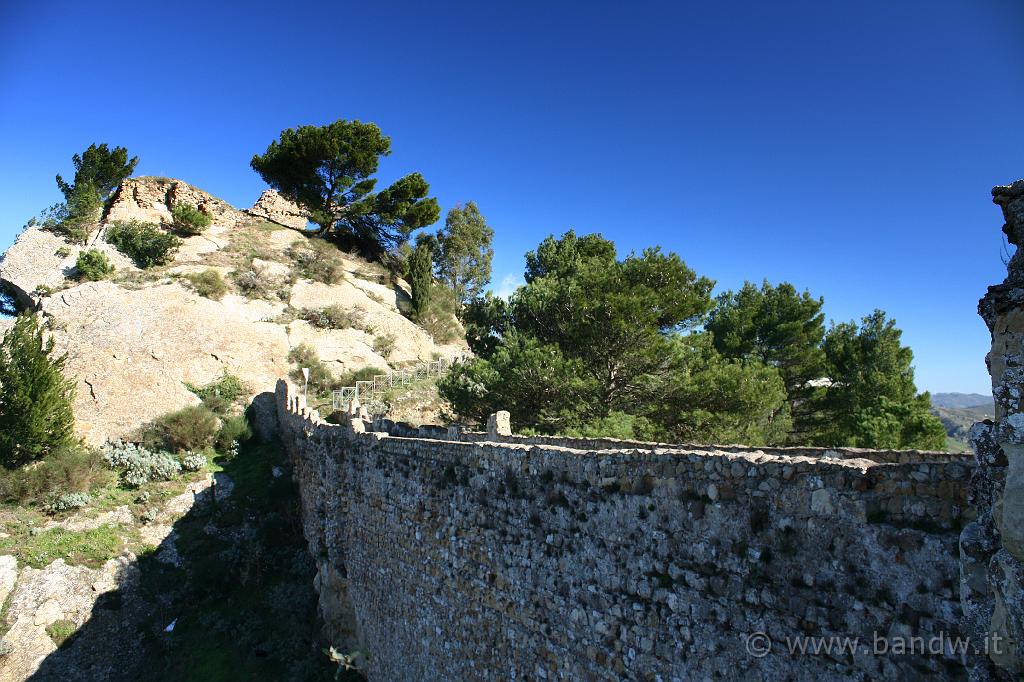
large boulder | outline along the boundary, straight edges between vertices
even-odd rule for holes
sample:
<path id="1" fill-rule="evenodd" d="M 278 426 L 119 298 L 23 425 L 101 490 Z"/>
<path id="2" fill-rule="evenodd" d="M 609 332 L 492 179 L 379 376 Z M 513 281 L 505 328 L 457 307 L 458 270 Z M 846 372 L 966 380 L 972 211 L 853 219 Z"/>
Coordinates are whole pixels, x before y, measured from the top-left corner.
<path id="1" fill-rule="evenodd" d="M 252 207 L 247 212 L 252 216 L 279 224 L 286 227 L 298 230 L 305 230 L 309 222 L 307 215 L 299 206 L 283 197 L 274 190 L 268 189 L 263 192 Z"/>

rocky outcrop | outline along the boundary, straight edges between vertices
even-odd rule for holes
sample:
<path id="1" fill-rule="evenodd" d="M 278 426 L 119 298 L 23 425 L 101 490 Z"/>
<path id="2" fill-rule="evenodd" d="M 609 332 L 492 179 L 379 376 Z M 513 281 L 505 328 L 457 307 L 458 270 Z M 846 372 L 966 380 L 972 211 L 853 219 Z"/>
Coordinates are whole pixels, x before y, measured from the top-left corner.
<path id="1" fill-rule="evenodd" d="M 127 436 L 145 421 L 199 401 L 184 384 L 205 385 L 228 371 L 245 381 L 254 396 L 269 390 L 276 378 L 289 372 L 288 352 L 300 344 L 311 345 L 337 376 L 369 366 L 385 372 L 390 366 L 431 360 L 436 355 L 460 355 L 464 347 L 436 345 L 426 332 L 402 315 L 410 300 L 401 282 L 388 285 L 379 268 L 350 254 L 333 254 L 343 278 L 333 285 L 302 278 L 291 255 L 296 243 L 308 239 L 302 233 L 253 216 L 181 181 L 162 178 L 130 178 L 118 188 L 102 225 L 97 225 L 85 246 L 70 244 L 51 232 L 35 227 L 25 230 L 0 261 L 0 279 L 12 288 L 23 306 L 41 311 L 60 350 L 68 354 L 67 372 L 79 382 L 75 408 L 78 431 L 90 444 Z M 170 265 L 143 271 L 105 241 L 106 226 L 115 220 L 171 221 L 171 207 L 178 201 L 190 202 L 214 218 L 202 235 L 185 238 Z M 250 271 L 265 290 L 255 294 L 236 287 L 217 301 L 199 295 L 186 277 L 214 269 L 229 283 Z M 92 247 L 106 252 L 117 269 L 110 281 L 83 283 L 76 281 L 74 264 L 80 250 Z M 320 329 L 295 318 L 304 309 L 319 309 L 340 305 L 357 323 L 346 329 Z M 291 210 L 265 193 L 258 205 L 280 217 Z M 265 436 L 272 431 L 273 423 L 256 425 Z M 254 410 L 273 422 L 273 410 Z M 10 324 L 0 319 L 0 333 Z"/>
<path id="2" fill-rule="evenodd" d="M 180 180 L 158 177 L 126 178 L 115 192 L 105 218 L 105 223 L 133 220 L 161 223 L 172 221 L 171 210 L 176 203 L 181 202 L 191 204 L 214 219 L 217 224 L 232 226 L 248 221 L 248 215 L 234 208 L 222 200 Z"/>
<path id="3" fill-rule="evenodd" d="M 281 196 L 277 191 L 268 189 L 264 191 L 247 213 L 254 217 L 266 220 L 297 230 L 305 230 L 309 221 L 305 212 L 295 204 Z"/>
<path id="4" fill-rule="evenodd" d="M 1024 673 L 1024 409 L 1024 253 L 1024 179 L 1010 185 L 993 188 L 993 202 L 1001 207 L 1005 221 L 1003 229 L 1009 243 L 1017 249 L 1009 261 L 1005 282 L 991 287 L 979 303 L 979 312 L 992 334 L 992 348 L 987 358 L 995 400 L 995 421 L 976 424 L 970 432 L 977 466 L 971 482 L 969 501 L 978 511 L 977 519 L 965 527 L 960 536 L 962 628 L 975 641 L 989 643 L 987 655 L 974 657 L 973 679 L 1017 678 Z"/>
<path id="5" fill-rule="evenodd" d="M 68 353 L 66 371 L 79 380 L 75 409 L 78 431 L 89 441 L 97 445 L 111 437 L 124 436 L 143 423 L 168 412 L 199 401 L 185 386 L 186 382 L 199 386 L 215 380 L 225 372 L 233 373 L 254 388 L 273 385 L 275 377 L 287 372 L 288 337 L 284 326 L 265 322 L 253 322 L 243 298 L 217 302 L 196 295 L 178 282 L 161 283 L 136 290 L 127 289 L 111 282 L 93 282 L 76 286 L 47 299 L 42 310 L 49 319 L 58 348 Z"/>

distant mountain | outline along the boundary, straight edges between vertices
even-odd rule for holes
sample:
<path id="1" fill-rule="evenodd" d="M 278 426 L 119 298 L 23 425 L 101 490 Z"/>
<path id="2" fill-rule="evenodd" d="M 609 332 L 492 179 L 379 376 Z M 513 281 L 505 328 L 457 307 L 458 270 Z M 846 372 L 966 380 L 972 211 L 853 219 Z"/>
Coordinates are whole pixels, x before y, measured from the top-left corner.
<path id="1" fill-rule="evenodd" d="M 991 402 L 986 405 L 962 408 L 933 407 L 931 412 L 939 418 L 947 432 L 947 449 L 954 451 L 969 451 L 969 430 L 974 423 L 994 418 L 994 410 Z M 949 395 L 964 395 L 962 394 L 945 394 Z"/>
<path id="2" fill-rule="evenodd" d="M 985 406 L 992 410 L 993 400 L 991 395 L 971 393 L 948 392 L 950 393 L 935 393 L 931 394 L 931 401 L 933 406 L 939 408 L 947 408 L 958 409 Z"/>

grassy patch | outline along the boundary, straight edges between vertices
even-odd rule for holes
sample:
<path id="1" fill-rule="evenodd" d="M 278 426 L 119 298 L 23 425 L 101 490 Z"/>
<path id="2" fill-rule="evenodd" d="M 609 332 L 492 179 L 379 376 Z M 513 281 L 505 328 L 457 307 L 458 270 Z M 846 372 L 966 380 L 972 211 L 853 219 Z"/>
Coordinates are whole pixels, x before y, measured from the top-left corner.
<path id="1" fill-rule="evenodd" d="M 46 631 L 56 646 L 60 647 L 77 632 L 78 627 L 73 621 L 61 619 L 55 622 L 46 627 Z"/>
<path id="2" fill-rule="evenodd" d="M 42 568 L 62 557 L 69 565 L 84 565 L 94 568 L 101 566 L 104 562 L 121 554 L 131 541 L 137 541 L 137 532 L 133 529 L 123 529 L 117 525 L 106 524 L 95 529 L 77 532 L 58 528 L 35 532 L 28 530 L 11 537 L 0 539 L 0 554 L 14 554 L 20 562 L 36 568 Z"/>

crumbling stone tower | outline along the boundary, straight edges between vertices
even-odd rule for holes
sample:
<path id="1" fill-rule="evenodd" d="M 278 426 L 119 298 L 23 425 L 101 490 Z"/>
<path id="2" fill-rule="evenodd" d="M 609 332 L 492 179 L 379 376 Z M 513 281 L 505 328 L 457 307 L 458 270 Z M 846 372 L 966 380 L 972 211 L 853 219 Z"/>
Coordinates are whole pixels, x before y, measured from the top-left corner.
<path id="1" fill-rule="evenodd" d="M 995 401 L 995 422 L 978 423 L 972 428 L 971 437 L 978 465 L 971 481 L 968 500 L 978 511 L 977 519 L 964 528 L 961 535 L 961 598 L 964 634 L 970 636 L 976 648 L 989 641 L 988 649 L 977 656 L 971 671 L 973 679 L 1017 679 L 1024 671 L 1024 393 L 1024 251 L 1024 179 L 1012 184 L 993 188 L 993 201 L 1002 208 L 1005 221 L 1003 229 L 1009 243 L 1018 248 L 1007 264 L 1007 278 L 1000 284 L 990 287 L 979 303 L 979 313 L 991 331 L 992 345 L 987 358 Z"/>

